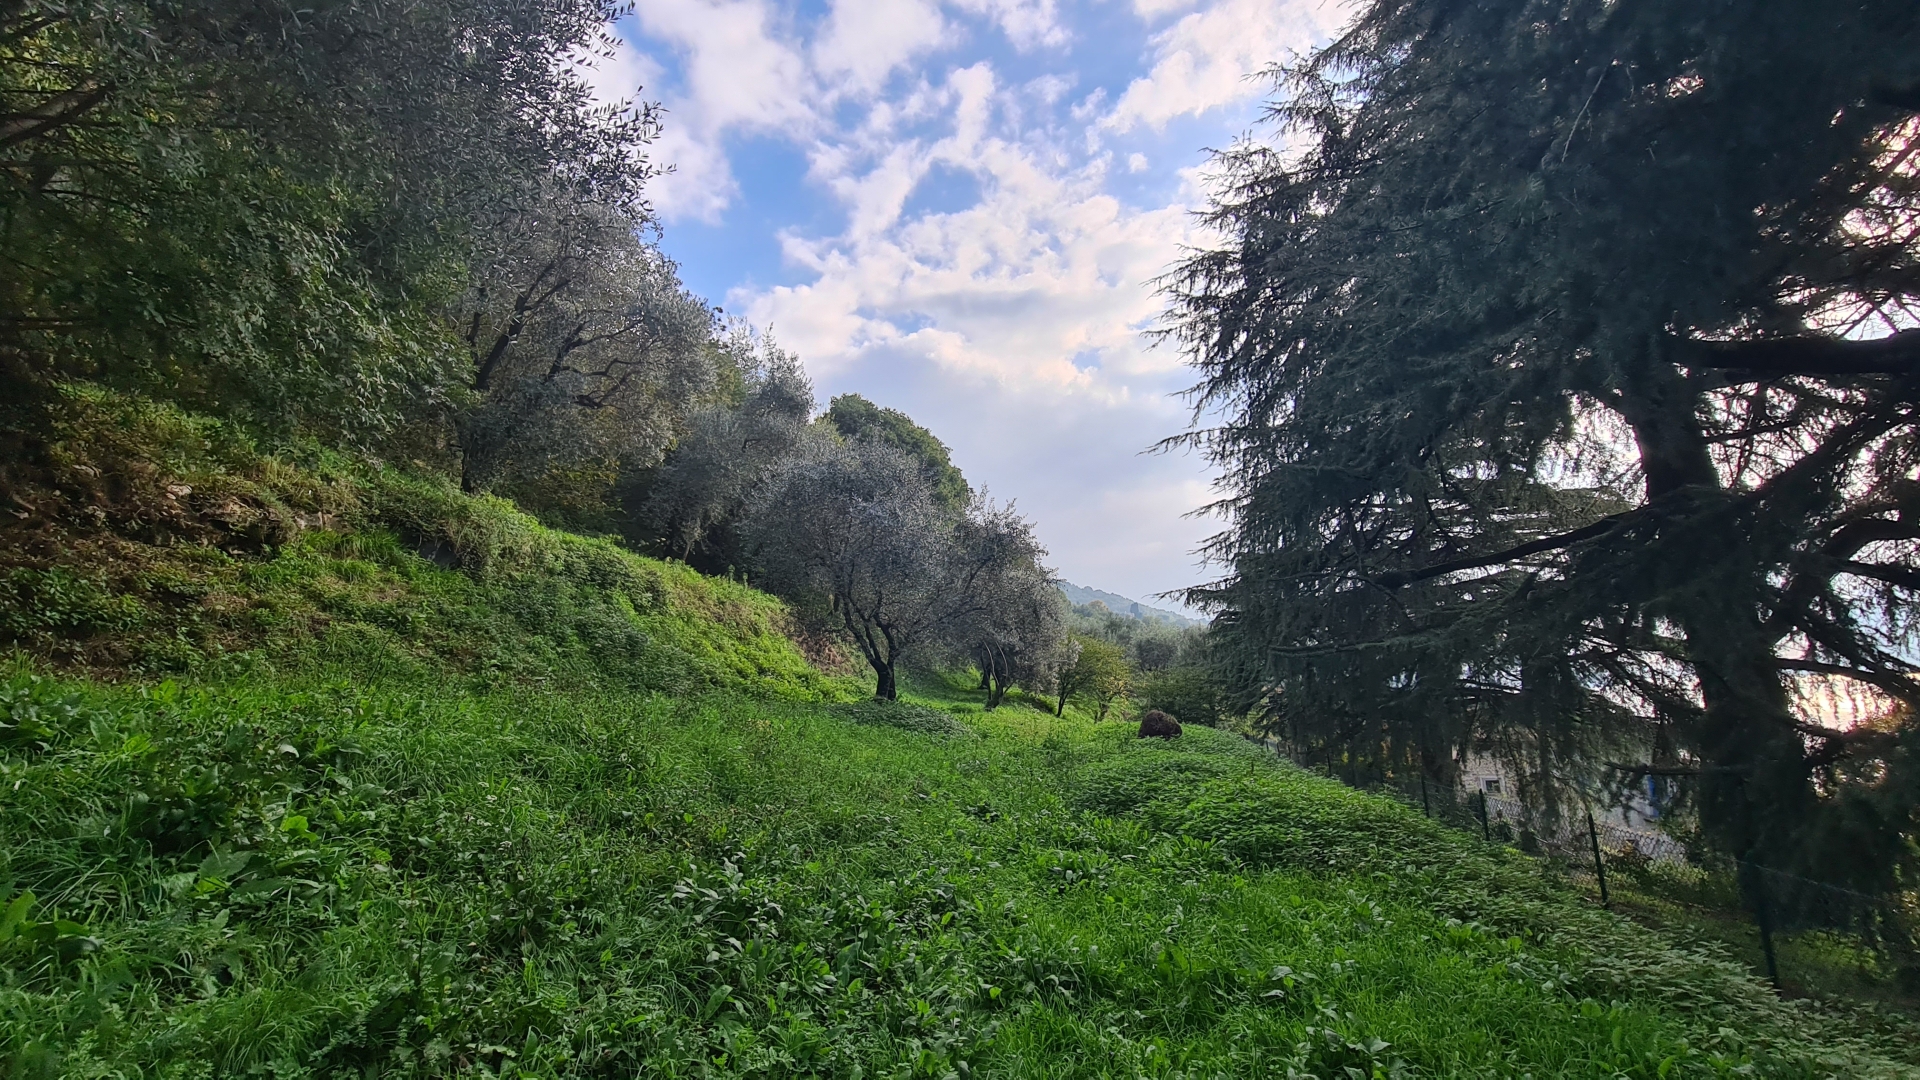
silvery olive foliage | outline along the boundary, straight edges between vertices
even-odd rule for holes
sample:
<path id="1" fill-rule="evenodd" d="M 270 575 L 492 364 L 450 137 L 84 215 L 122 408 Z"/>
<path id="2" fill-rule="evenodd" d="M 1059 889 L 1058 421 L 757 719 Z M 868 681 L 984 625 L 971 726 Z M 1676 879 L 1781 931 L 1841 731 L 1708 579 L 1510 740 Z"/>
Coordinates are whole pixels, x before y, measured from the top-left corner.
<path id="1" fill-rule="evenodd" d="M 500 217 L 556 188 L 634 219 L 644 216 L 643 187 L 652 170 L 642 151 L 660 127 L 650 106 L 597 105 L 581 61 L 611 52 L 608 24 L 620 5 L 594 0 L 424 0 L 402 4 L 338 0 L 21 0 L 0 6 L 0 239 L 9 256 L 0 268 L 0 375 L 17 389 L 78 377 L 155 395 L 274 431 L 298 430 L 357 441 L 375 440 L 412 417 L 443 410 L 470 381 L 448 312 L 476 268 L 486 267 Z"/>
<path id="2" fill-rule="evenodd" d="M 488 265 L 478 268 L 458 324 L 471 361 L 473 405 L 457 418 L 465 487 L 476 491 L 502 480 L 535 481 L 551 469 L 586 463 L 653 465 L 680 431 L 690 405 L 713 390 L 716 373 L 713 312 L 680 284 L 675 266 L 640 234 L 645 222 L 562 189 L 500 225 L 503 237 Z"/>
<path id="3" fill-rule="evenodd" d="M 1045 556 L 1029 523 L 1016 514 L 1011 506 L 996 507 L 977 495 L 971 502 L 969 515 L 956 527 L 956 542 L 988 567 L 972 586 L 982 602 L 944 636 L 953 660 L 970 660 L 980 670 L 988 709 L 996 708 L 1016 684 L 1038 694 L 1053 691 L 1060 669 L 1074 660 L 1066 622 L 1069 606 L 1051 571 L 1042 562 Z"/>
<path id="4" fill-rule="evenodd" d="M 738 328 L 723 341 L 728 366 L 741 377 L 739 400 L 698 406 L 688 418 L 685 432 L 652 478 L 647 500 L 640 513 L 646 539 L 674 557 L 717 571 L 742 563 L 736 532 L 744 511 L 781 462 L 815 441 L 833 438 L 808 424 L 814 404 L 813 388 L 797 358 L 764 337 L 758 339 Z"/>
<path id="5" fill-rule="evenodd" d="M 986 641 L 1037 659 L 1057 647 L 1036 637 L 1050 623 L 1027 589 L 1053 589 L 1030 526 L 1011 512 L 977 501 L 959 518 L 934 492 L 918 459 L 885 441 L 818 441 L 781 463 L 747 514 L 746 537 L 760 583 L 828 614 L 849 634 L 876 677 L 876 697 L 897 697 L 899 664 L 914 656 L 971 648 Z"/>

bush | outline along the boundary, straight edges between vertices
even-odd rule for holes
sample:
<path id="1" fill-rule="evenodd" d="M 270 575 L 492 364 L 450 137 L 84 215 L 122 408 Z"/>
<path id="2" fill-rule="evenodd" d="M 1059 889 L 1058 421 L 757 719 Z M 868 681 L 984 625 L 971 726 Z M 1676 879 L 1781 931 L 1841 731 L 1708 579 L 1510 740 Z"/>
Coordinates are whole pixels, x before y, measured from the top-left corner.
<path id="1" fill-rule="evenodd" d="M 1149 674 L 1140 680 L 1138 691 L 1139 703 L 1143 709 L 1158 709 L 1170 714 L 1181 722 L 1218 728 L 1226 717 L 1225 697 L 1216 679 L 1208 669 L 1196 666 L 1177 666 Z"/>
<path id="2" fill-rule="evenodd" d="M 60 637 L 85 638 L 100 634 L 133 629 L 141 624 L 145 608 L 134 596 L 116 595 L 100 583 L 61 566 L 43 571 L 17 566 L 0 577 L 0 640 L 23 642 Z"/>

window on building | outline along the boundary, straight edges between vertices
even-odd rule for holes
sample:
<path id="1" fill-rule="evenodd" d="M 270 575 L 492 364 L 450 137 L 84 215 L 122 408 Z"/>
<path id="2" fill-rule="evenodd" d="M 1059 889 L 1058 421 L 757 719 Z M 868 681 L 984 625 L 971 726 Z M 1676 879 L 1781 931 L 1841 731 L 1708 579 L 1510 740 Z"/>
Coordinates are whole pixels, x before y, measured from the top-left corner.
<path id="1" fill-rule="evenodd" d="M 1502 781 L 1498 778 L 1482 778 L 1482 788 L 1485 793 L 1494 795 L 1498 795 L 1502 794 Z"/>

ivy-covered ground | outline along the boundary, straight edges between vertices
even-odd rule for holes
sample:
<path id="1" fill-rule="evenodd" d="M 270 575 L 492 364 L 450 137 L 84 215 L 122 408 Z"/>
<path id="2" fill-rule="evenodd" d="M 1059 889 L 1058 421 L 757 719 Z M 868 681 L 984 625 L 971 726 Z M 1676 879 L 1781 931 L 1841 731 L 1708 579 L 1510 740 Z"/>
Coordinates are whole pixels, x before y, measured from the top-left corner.
<path id="1" fill-rule="evenodd" d="M 939 732 L 914 708 L 830 706 L 721 693 L 700 697 L 235 683 L 220 687 L 80 685 L 17 671 L 5 680 L 0 798 L 0 878 L 7 888 L 0 1042 L 12 1076 L 455 1075 L 566 1076 L 1904 1076 L 1895 1045 L 1848 1041 L 1845 1024 L 1775 998 L 1733 964 L 1676 948 L 1557 889 L 1521 858 L 1428 823 L 1413 812 L 1275 763 L 1232 737 L 1197 728 L 1173 743 L 1141 743 L 1125 729 L 1006 708 Z"/>

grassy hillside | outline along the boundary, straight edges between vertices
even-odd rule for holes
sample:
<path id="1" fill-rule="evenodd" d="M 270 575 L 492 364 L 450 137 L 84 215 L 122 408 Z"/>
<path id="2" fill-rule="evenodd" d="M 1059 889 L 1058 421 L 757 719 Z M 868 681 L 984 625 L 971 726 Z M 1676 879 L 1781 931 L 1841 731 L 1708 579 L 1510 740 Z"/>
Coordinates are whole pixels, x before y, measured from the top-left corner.
<path id="1" fill-rule="evenodd" d="M 315 450 L 265 455 L 233 428 L 147 402 L 76 390 L 30 421 L 34 433 L 0 456 L 0 473 L 14 513 L 0 517 L 0 639 L 55 663 L 109 674 L 218 676 L 254 671 L 394 680 L 630 688 L 692 693 L 728 686 L 812 699 L 844 694 L 843 681 L 824 677 L 794 643 L 792 620 L 778 601 L 735 582 L 701 576 L 682 565 L 639 557 L 611 543 L 548 530 L 500 498 L 465 496 L 444 483 Z"/>
<path id="2" fill-rule="evenodd" d="M 1255 754 L 1230 737 L 1198 729 L 1172 745 L 1142 745 L 1123 729 L 1006 710 L 958 734 L 929 734 L 914 707 L 828 706 L 719 694 L 693 699 L 507 688 L 481 693 L 282 688 L 252 681 L 218 688 L 81 686 L 18 673 L 8 678 L 0 834 L 8 889 L 0 1037 L 14 1075 L 460 1074 L 555 1075 L 821 1075 L 1551 1076 L 1898 1075 L 1897 1068 L 1808 1010 L 1777 1001 L 1730 963 L 1672 948 L 1554 888 L 1523 860 Z"/>
<path id="3" fill-rule="evenodd" d="M 1772 996 L 1734 963 L 1667 943 L 1557 887 L 1524 858 L 1279 763 L 1232 737 L 1198 728 L 1169 743 L 1016 704 L 982 714 L 959 684 L 929 686 L 919 703 L 876 704 L 808 663 L 777 600 L 537 525 L 507 507 L 359 463 L 264 456 L 215 428 L 143 405 L 75 399 L 13 480 L 26 516 L 0 532 L 8 582 L 0 617 L 18 652 L 0 678 L 0 1055 L 10 1076 L 1489 1076 L 1915 1076 L 1899 1038 Z"/>

